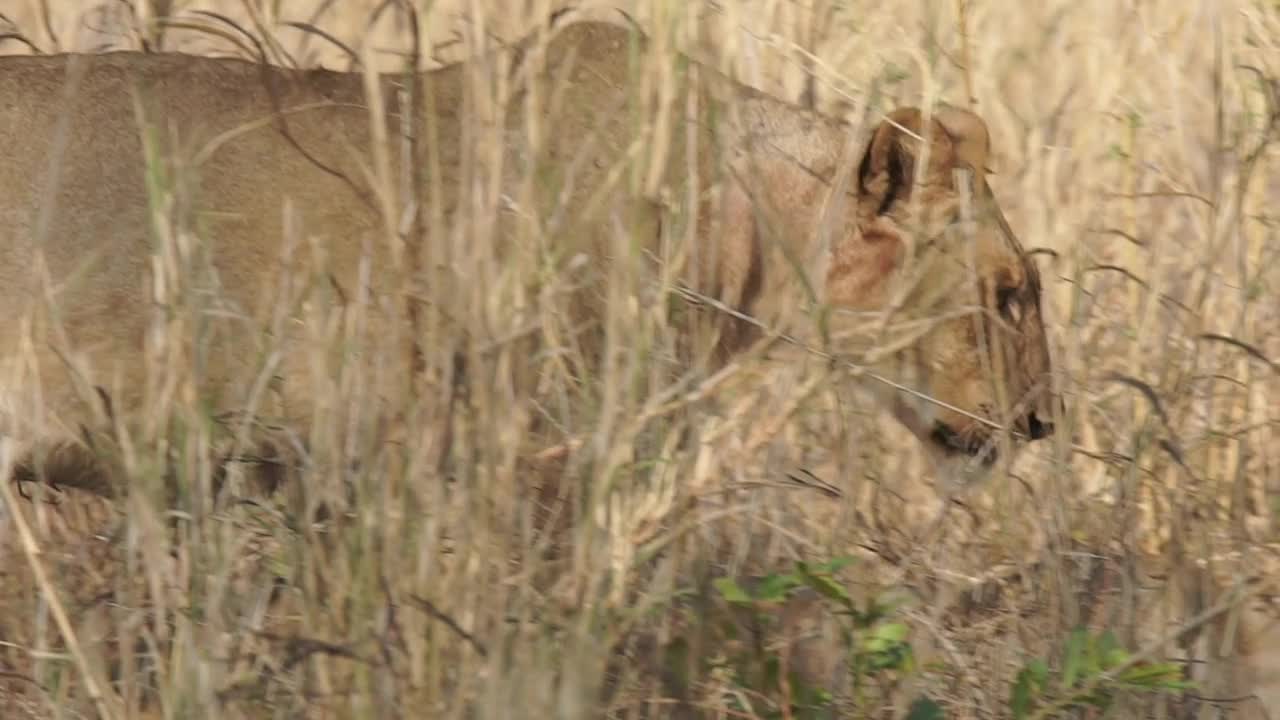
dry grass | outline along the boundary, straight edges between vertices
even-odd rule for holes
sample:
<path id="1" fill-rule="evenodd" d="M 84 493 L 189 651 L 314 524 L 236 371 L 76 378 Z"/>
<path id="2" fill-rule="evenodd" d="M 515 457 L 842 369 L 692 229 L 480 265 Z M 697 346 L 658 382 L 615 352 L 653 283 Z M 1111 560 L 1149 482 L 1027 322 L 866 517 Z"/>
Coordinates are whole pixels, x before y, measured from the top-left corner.
<path id="1" fill-rule="evenodd" d="M 926 92 L 962 104 L 969 93 L 990 124 L 999 156 L 992 186 L 1023 243 L 1043 253 L 1048 323 L 1069 411 L 1069 431 L 1024 453 L 1011 472 L 970 491 L 927 546 L 917 538 L 939 502 L 911 442 L 849 388 L 825 382 L 814 368 L 753 362 L 724 387 L 663 414 L 652 410 L 670 386 L 644 343 L 660 346 L 665 327 L 620 289 L 605 315 L 623 342 L 598 377 L 574 378 L 557 302 L 530 292 L 534 266 L 497 264 L 480 248 L 452 324 L 428 351 L 429 400 L 404 436 L 406 451 L 372 450 L 361 444 L 382 418 L 345 415 L 346 426 L 326 429 L 363 468 L 350 476 L 307 478 L 322 487 L 345 486 L 356 500 L 322 526 L 297 523 L 286 505 L 248 505 L 185 520 L 138 495 L 117 505 L 67 496 L 57 505 L 17 502 L 0 512 L 0 716 L 131 717 L 576 717 L 670 715 L 661 649 L 699 624 L 673 611 L 687 590 L 713 575 L 768 571 L 788 559 L 858 556 L 852 577 L 861 593 L 906 592 L 917 650 L 945 663 L 910 678 L 907 689 L 930 692 L 955 718 L 1001 715 L 1013 674 L 1029 656 L 1051 653 L 1077 624 L 1115 627 L 1135 648 L 1211 606 L 1240 580 L 1275 576 L 1280 475 L 1280 217 L 1280 161 L 1264 129 L 1280 72 L 1280 7 L 1264 0 L 963 2 L 970 37 L 962 43 L 955 2 L 729 0 L 679 14 L 679 2 L 631 8 L 641 20 L 686 23 L 683 45 L 768 91 L 794 97 L 810 88 L 825 109 L 915 105 Z M 286 19 L 312 22 L 353 48 L 407 49 L 404 18 L 389 9 L 366 35 L 372 2 L 174 2 L 184 19 L 209 24 L 227 37 L 173 27 L 164 47 L 235 53 L 244 36 L 193 11 L 216 7 L 304 64 L 343 65 L 345 57 L 316 36 L 278 25 Z M 2 11 L 30 43 L 46 50 L 138 47 L 155 29 L 127 21 L 124 3 L 104 3 L 93 33 L 80 33 L 84 2 L 21 0 Z M 1226 638 L 1251 652 L 1209 696 L 1270 695 L 1270 713 L 1280 712 L 1280 688 L 1250 678 L 1276 636 L 1273 616 L 1250 609 L 1248 636 Z M 485 3 L 443 3 L 419 16 L 425 35 L 453 60 L 480 31 L 460 19 Z M 726 681 L 708 672 L 688 694 L 699 708 L 731 718 Z M 528 19 L 491 9 L 479 17 L 510 38 Z M 515 375 L 540 376 L 539 402 L 516 403 Z M 459 352 L 475 382 L 459 398 L 449 378 Z M 836 489 L 830 494 L 786 480 L 804 467 Z M 1184 700 L 1134 705 L 1172 718 L 1192 707 Z M 356 383 L 331 387 L 333 409 L 354 401 Z M 158 436 L 137 447 L 138 458 L 159 457 Z M 704 442 L 692 448 L 675 442 L 693 425 Z M 529 437 L 530 414 L 543 414 L 545 432 Z M 18 520 L 28 523 L 37 553 L 22 544 Z M 1191 651 L 1168 644 L 1151 650 L 1181 658 Z"/>

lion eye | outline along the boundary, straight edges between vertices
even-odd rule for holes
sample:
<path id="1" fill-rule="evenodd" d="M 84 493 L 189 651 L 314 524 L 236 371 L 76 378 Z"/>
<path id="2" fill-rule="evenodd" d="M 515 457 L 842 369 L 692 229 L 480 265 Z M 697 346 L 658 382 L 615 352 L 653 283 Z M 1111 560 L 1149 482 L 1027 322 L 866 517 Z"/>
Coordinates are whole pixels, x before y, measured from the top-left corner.
<path id="1" fill-rule="evenodd" d="M 1001 315 L 1015 324 L 1021 321 L 1021 302 L 1018 296 L 1019 288 L 1008 286 L 1002 286 L 997 288 L 996 296 L 997 308 Z"/>

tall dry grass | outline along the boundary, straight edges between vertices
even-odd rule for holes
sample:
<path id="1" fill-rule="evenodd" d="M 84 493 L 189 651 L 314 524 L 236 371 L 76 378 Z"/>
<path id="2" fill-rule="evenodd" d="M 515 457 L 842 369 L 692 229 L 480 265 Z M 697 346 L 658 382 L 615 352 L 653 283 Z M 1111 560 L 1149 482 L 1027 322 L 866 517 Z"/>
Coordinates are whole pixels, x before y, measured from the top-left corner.
<path id="1" fill-rule="evenodd" d="M 572 276 L 547 275 L 531 255 L 505 261 L 483 241 L 496 199 L 482 183 L 467 185 L 475 211 L 436 231 L 467 281 L 440 292 L 449 312 L 430 313 L 425 398 L 392 450 L 372 442 L 385 418 L 361 413 L 362 392 L 395 377 L 340 377 L 327 388 L 309 437 L 325 453 L 299 483 L 345 509 L 322 524 L 303 523 L 295 502 L 252 503 L 201 516 L 142 492 L 115 506 L 81 499 L 6 506 L 0 526 L 0 711 L 7 717 L 584 717 L 673 715 L 670 646 L 719 617 L 699 611 L 699 591 L 712 576 L 767 572 L 792 558 L 858 557 L 846 578 L 866 597 L 890 590 L 913 598 L 905 612 L 920 652 L 938 660 L 885 702 L 928 692 L 958 718 L 1002 715 L 1013 674 L 1027 658 L 1057 651 L 1076 625 L 1115 627 L 1130 646 L 1182 658 L 1208 651 L 1237 659 L 1194 669 L 1223 704 L 1240 712 L 1277 711 L 1275 630 L 1255 591 L 1194 631 L 1213 646 L 1154 642 L 1239 588 L 1274 594 L 1276 526 L 1280 468 L 1280 292 L 1275 111 L 1280 7 L 1261 0 L 823 2 L 648 3 L 627 8 L 647 27 L 753 85 L 838 112 L 917 104 L 926 96 L 973 104 L 989 122 L 998 154 L 992 185 L 1013 227 L 1042 263 L 1048 325 L 1069 417 L 1063 432 L 1025 452 L 1009 473 L 966 492 L 925 547 L 918 538 L 940 501 L 913 443 L 848 386 L 832 383 L 819 367 L 752 361 L 718 387 L 673 387 L 663 361 L 671 330 L 628 277 L 617 277 L 604 312 L 609 361 L 589 377 L 564 306 Z M 309 22 L 378 64 L 396 67 L 411 44 L 406 17 L 390 6 L 369 29 L 373 2 L 172 3 L 177 23 L 151 24 L 157 6 L 22 0 L 2 11 L 30 45 L 46 50 L 143 47 L 240 54 L 254 45 L 240 30 L 196 10 L 214 9 L 239 22 L 280 62 L 341 67 L 349 60 L 335 44 L 283 21 Z M 419 3 L 421 34 L 444 60 L 466 57 L 488 36 L 511 37 L 553 4 Z M 161 453 L 179 447 L 191 478 L 209 474 L 207 437 L 168 438 L 160 429 L 137 440 L 132 467 L 149 489 Z M 741 687 L 696 661 L 684 699 L 709 715 L 742 718 Z M 1168 718 L 1214 705 L 1190 696 L 1131 705 Z M 1237 612 L 1246 618 L 1247 635 L 1223 632 Z M 706 658 L 729 652 L 727 639 L 700 647 Z M 536 385 L 538 402 L 518 402 L 523 382 Z M 191 369 L 159 365 L 171 382 Z M 32 526 L 24 547 L 17 521 Z M 0 51 L 27 51 L 11 38 Z M 691 429 L 701 443 L 678 442 Z"/>

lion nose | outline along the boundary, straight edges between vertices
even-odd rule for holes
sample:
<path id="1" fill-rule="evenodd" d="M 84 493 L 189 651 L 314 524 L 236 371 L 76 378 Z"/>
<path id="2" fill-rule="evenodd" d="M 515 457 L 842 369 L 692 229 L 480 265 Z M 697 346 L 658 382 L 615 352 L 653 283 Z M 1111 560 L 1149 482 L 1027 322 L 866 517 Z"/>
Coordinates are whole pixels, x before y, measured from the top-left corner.
<path id="1" fill-rule="evenodd" d="M 1054 426 L 1052 420 L 1041 420 L 1034 411 L 1029 413 L 1026 419 L 1027 432 L 1031 440 L 1037 440 L 1045 438 L 1053 434 L 1054 430 Z"/>

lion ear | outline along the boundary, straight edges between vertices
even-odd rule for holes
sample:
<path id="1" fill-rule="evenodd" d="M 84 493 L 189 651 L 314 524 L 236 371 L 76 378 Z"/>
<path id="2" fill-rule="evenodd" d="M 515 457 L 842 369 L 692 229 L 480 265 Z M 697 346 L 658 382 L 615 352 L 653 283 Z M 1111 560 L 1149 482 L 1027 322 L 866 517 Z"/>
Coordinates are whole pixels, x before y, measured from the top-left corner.
<path id="1" fill-rule="evenodd" d="M 942 126 L 950 137 L 953 143 L 952 151 L 955 166 L 967 166 L 976 173 L 989 173 L 990 133 L 985 121 L 975 113 L 965 109 L 948 106 L 939 106 L 934 113 L 934 117 Z"/>
<path id="2" fill-rule="evenodd" d="M 875 130 L 861 160 L 858 172 L 859 194 L 864 198 L 876 201 L 876 215 L 885 213 L 894 203 L 909 198 L 912 187 L 915 168 L 915 154 L 909 144 L 915 140 L 903 131 L 917 135 L 921 123 L 920 112 L 915 108 L 898 108 L 889 113 Z"/>
<path id="3" fill-rule="evenodd" d="M 929 182 L 948 184 L 952 168 L 965 167 L 979 174 L 988 172 L 989 132 L 984 121 L 971 111 L 948 106 L 939 106 L 932 112 L 932 129 L 927 138 L 923 130 L 923 114 L 918 108 L 910 107 L 899 108 L 889 113 L 876 129 L 867 147 L 859 167 L 859 195 L 876 204 L 876 215 L 885 213 L 896 203 L 909 198 L 913 189 L 917 155 L 923 138 L 931 142 L 927 173 Z"/>

